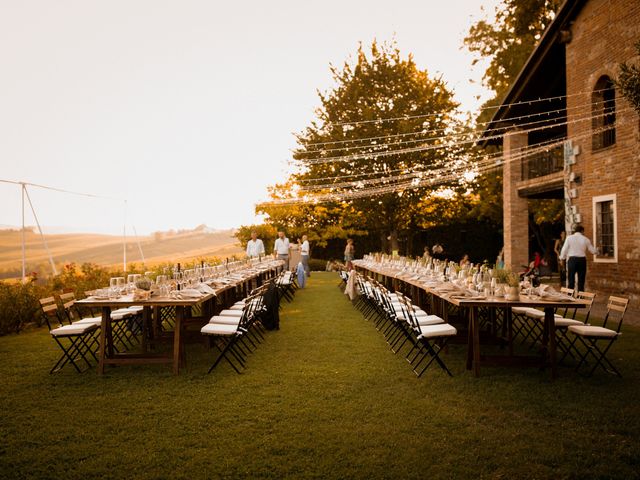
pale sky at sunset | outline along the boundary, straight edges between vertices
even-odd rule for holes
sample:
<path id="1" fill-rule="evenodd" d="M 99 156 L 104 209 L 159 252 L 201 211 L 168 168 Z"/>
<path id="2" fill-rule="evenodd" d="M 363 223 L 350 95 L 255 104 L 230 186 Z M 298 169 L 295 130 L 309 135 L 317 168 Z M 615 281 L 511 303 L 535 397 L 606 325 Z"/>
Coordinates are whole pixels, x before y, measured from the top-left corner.
<path id="1" fill-rule="evenodd" d="M 266 198 L 266 186 L 285 178 L 290 150 L 295 144 L 291 133 L 305 128 L 319 103 L 316 91 L 331 88 L 329 63 L 340 64 L 356 52 L 358 41 L 389 40 L 394 36 L 403 55 L 413 53 L 419 67 L 443 76 L 466 110 L 477 106 L 476 94 L 486 94 L 479 84 L 484 68 L 471 68 L 472 57 L 461 45 L 470 24 L 481 16 L 481 3 L 490 14 L 499 0 L 396 1 L 362 0 L 289 1 L 121 0 L 0 0 L 0 179 L 31 182 L 73 190 L 128 199 L 130 221 L 140 234 L 158 230 L 192 228 L 202 223 L 219 229 L 255 222 L 254 204 Z M 35 189 L 29 190 L 42 225 L 73 227 L 79 231 L 121 232 L 123 220 L 122 203 L 82 198 Z M 20 188 L 0 183 L 0 225 L 20 225 Z M 25 222 L 35 224 L 30 213 Z"/>

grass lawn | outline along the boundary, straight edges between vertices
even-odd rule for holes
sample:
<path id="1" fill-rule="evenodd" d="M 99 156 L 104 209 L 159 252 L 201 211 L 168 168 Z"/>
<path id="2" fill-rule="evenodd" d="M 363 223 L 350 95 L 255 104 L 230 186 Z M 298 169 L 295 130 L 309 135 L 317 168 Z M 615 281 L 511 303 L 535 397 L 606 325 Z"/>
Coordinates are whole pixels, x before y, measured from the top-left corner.
<path id="1" fill-rule="evenodd" d="M 438 368 L 431 368 L 417 380 L 403 357 L 393 355 L 371 323 L 367 323 L 337 288 L 338 279 L 335 273 L 314 273 L 309 283 L 282 312 L 280 331 L 268 334 L 266 341 L 248 360 L 248 369 L 240 376 L 224 364 L 210 375 L 206 374 L 214 353 L 197 344 L 187 346 L 189 370 L 176 378 L 163 366 L 111 367 L 103 378 L 90 371 L 78 376 L 71 367 L 51 376 L 48 372 L 59 353 L 45 329 L 0 338 L 0 478 L 60 478 L 68 479 L 123 478 L 152 479 L 241 477 L 266 478 L 640 478 L 640 334 L 638 327 L 623 327 L 624 334 L 610 353 L 625 378 L 619 379 L 599 371 L 593 378 L 582 378 L 568 368 L 560 368 L 560 378 L 551 384 L 548 373 L 532 369 L 484 368 L 481 379 L 464 370 L 465 346 L 452 345 L 445 359 L 455 375 L 451 379 Z"/>

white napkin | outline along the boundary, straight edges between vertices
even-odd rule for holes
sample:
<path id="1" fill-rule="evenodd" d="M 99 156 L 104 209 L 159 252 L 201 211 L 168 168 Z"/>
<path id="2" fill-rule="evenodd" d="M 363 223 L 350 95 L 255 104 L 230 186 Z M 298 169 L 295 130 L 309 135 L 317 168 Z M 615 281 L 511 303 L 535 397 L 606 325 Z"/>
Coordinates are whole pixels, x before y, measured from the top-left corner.
<path id="1" fill-rule="evenodd" d="M 202 283 L 198 285 L 198 289 L 201 293 L 206 294 L 215 294 L 215 292 L 209 285 Z"/>
<path id="2" fill-rule="evenodd" d="M 199 298 L 204 295 L 199 291 L 195 289 L 183 289 L 178 292 L 180 296 L 185 297 L 195 298 Z"/>

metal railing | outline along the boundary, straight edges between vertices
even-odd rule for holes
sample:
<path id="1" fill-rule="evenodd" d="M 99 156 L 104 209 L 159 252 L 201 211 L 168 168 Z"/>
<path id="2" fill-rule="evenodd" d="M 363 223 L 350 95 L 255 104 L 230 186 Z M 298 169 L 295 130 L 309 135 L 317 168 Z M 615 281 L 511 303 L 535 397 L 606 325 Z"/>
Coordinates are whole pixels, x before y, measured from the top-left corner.
<path id="1" fill-rule="evenodd" d="M 527 180 L 544 176 L 554 173 L 562 171 L 564 167 L 564 154 L 563 145 L 552 147 L 548 150 L 535 153 L 527 156 L 522 159 L 522 180 Z"/>

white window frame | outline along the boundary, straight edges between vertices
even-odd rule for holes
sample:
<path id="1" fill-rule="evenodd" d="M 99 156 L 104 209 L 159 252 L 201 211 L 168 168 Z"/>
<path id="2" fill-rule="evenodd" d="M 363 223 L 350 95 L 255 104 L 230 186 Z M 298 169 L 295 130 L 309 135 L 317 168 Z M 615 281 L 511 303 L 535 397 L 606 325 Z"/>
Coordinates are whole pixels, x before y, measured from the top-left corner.
<path id="1" fill-rule="evenodd" d="M 597 234 L 597 204 L 603 202 L 612 201 L 613 221 L 613 239 L 614 253 L 613 257 L 601 257 L 596 254 L 593 257 L 593 261 L 597 263 L 618 263 L 618 234 L 617 229 L 618 225 L 617 216 L 617 207 L 616 194 L 596 196 L 592 198 L 592 211 L 593 243 L 595 248 L 599 248 Z"/>

